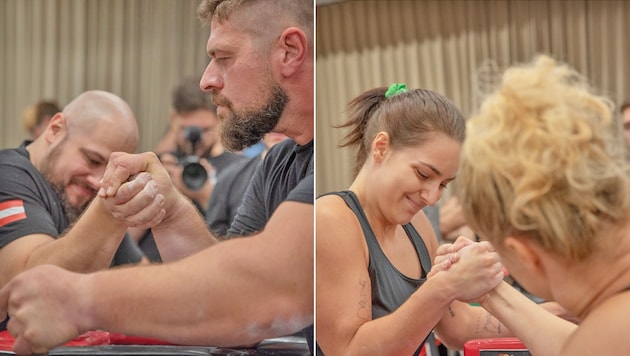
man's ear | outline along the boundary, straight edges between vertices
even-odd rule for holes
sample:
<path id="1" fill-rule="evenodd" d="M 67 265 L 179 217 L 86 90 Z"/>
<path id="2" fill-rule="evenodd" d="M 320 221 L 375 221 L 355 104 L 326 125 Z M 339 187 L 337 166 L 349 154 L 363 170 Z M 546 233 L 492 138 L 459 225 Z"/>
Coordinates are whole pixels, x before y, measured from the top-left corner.
<path id="1" fill-rule="evenodd" d="M 381 131 L 375 137 L 372 142 L 372 156 L 375 162 L 381 162 L 384 158 L 388 151 L 390 146 L 390 138 L 388 133 Z"/>
<path id="2" fill-rule="evenodd" d="M 64 135 L 66 130 L 66 117 L 60 112 L 54 115 L 50 120 L 47 127 L 42 135 L 48 143 L 55 141 L 60 135 Z"/>
<path id="3" fill-rule="evenodd" d="M 524 238 L 511 236 L 507 236 L 503 242 L 504 248 L 509 255 L 519 264 L 521 268 L 526 270 L 529 274 L 539 275 L 544 274 L 544 270 L 538 248 L 535 247 L 532 242 Z"/>
<path id="4" fill-rule="evenodd" d="M 278 55 L 279 63 L 281 67 L 282 76 L 289 77 L 298 71 L 307 57 L 308 53 L 308 40 L 302 30 L 296 27 L 290 27 L 285 29 L 278 40 L 279 48 Z"/>

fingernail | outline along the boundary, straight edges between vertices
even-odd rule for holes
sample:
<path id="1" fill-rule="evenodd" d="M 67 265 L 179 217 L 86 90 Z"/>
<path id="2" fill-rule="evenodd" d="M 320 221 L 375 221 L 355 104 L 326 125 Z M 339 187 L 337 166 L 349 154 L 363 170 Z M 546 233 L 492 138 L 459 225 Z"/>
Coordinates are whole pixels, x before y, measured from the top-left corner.
<path id="1" fill-rule="evenodd" d="M 149 173 L 143 172 L 141 178 L 141 182 L 146 184 L 148 182 L 151 180 L 151 175 Z"/>
<path id="2" fill-rule="evenodd" d="M 158 221 L 159 221 L 158 223 L 162 221 L 166 214 L 166 211 L 163 209 L 162 209 L 159 214 L 159 218 Z"/>
<path id="3" fill-rule="evenodd" d="M 158 189 L 158 185 L 156 181 L 152 180 L 148 183 L 149 185 L 149 189 L 150 189 L 152 193 L 157 193 Z"/>

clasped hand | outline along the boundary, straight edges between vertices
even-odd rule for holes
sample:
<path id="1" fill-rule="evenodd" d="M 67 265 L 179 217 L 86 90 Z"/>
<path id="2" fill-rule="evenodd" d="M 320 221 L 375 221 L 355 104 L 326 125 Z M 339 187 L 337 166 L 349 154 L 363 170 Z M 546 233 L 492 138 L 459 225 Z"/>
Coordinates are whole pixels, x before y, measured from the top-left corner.
<path id="1" fill-rule="evenodd" d="M 503 266 L 499 256 L 490 243 L 485 241 L 481 242 L 474 242 L 464 237 L 460 237 L 453 243 L 441 245 L 438 249 L 432 270 L 428 273 L 428 278 L 443 278 L 454 292 L 455 299 L 465 302 L 480 302 L 487 293 L 498 285 L 504 278 Z"/>
<path id="2" fill-rule="evenodd" d="M 177 195 L 167 172 L 160 162 L 155 154 L 149 152 L 138 154 L 112 153 L 102 180 L 102 186 L 97 195 L 104 200 L 105 206 L 115 219 L 123 222 L 129 227 L 147 228 L 157 225 L 163 220 L 170 205 L 172 205 L 173 197 Z"/>

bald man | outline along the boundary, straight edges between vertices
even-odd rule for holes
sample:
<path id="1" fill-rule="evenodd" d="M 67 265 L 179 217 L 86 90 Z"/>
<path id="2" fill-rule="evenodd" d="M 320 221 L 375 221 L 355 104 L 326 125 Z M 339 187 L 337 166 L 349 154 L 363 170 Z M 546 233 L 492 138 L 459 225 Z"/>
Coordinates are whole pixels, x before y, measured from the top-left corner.
<path id="1" fill-rule="evenodd" d="M 5 285 L 14 275 L 39 264 L 53 264 L 75 272 L 90 272 L 106 268 L 116 263 L 115 254 L 119 255 L 118 263 L 138 262 L 142 256 L 135 246 L 128 238 L 124 239 L 126 228 L 141 221 L 150 224 L 160 220 L 164 213 L 160 202 L 164 199 L 156 193 L 157 186 L 147 173 L 139 175 L 127 183 L 127 197 L 134 197 L 124 204 L 95 197 L 111 152 L 134 152 L 139 139 L 136 120 L 129 106 L 116 95 L 102 91 L 89 91 L 80 95 L 52 118 L 43 133 L 34 141 L 25 141 L 19 148 L 0 150 L 0 285 Z"/>

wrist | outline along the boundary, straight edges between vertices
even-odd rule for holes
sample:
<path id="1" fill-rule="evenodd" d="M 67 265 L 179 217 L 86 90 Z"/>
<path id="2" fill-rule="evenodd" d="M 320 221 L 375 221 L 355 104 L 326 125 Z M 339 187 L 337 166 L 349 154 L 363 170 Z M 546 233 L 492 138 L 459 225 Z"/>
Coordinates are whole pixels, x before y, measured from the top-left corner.
<path id="1" fill-rule="evenodd" d="M 435 302 L 441 305 L 447 306 L 451 304 L 456 299 L 457 295 L 456 289 L 452 287 L 453 284 L 449 282 L 447 272 L 442 271 L 437 273 L 426 281 L 422 288 L 433 289 L 435 297 Z"/>
<path id="2" fill-rule="evenodd" d="M 104 306 L 97 306 L 95 299 L 98 292 L 96 283 L 94 280 L 95 273 L 91 273 L 87 274 L 76 274 L 77 278 L 77 283 L 75 283 L 76 292 L 74 294 L 76 298 L 74 305 L 75 315 L 74 322 L 78 330 L 79 334 L 98 329 L 96 320 L 98 309 L 104 308 Z"/>
<path id="3" fill-rule="evenodd" d="M 111 226 L 115 228 L 119 228 L 125 230 L 126 230 L 127 226 L 125 222 L 117 218 L 113 215 L 111 210 L 107 206 L 105 199 L 97 195 L 93 200 L 88 209 L 92 208 L 97 215 L 105 217 L 111 222 Z M 101 221 L 97 218 L 91 221 Z"/>
<path id="4" fill-rule="evenodd" d="M 172 231 L 172 229 L 177 229 L 184 228 L 184 224 L 188 228 L 191 224 L 195 226 L 193 216 L 199 216 L 199 220 L 203 220 L 201 214 L 193 201 L 181 193 L 176 192 L 173 200 L 169 207 L 165 208 L 166 213 L 162 221 L 152 228 L 154 234 L 159 231 Z M 202 222 L 205 228 L 205 221 Z"/>
<path id="5" fill-rule="evenodd" d="M 494 288 L 487 293 L 479 299 L 480 306 L 489 311 L 493 309 L 499 303 L 509 304 L 509 299 L 506 295 L 507 289 L 513 288 L 503 281 Z"/>
<path id="6" fill-rule="evenodd" d="M 173 193 L 170 199 L 170 204 L 165 204 L 164 207 L 166 213 L 162 221 L 159 225 L 167 224 L 171 221 L 181 219 L 185 219 L 184 217 L 189 213 L 190 207 L 194 208 L 194 204 L 191 199 L 187 197 L 183 194 L 177 190 L 173 190 Z"/>

